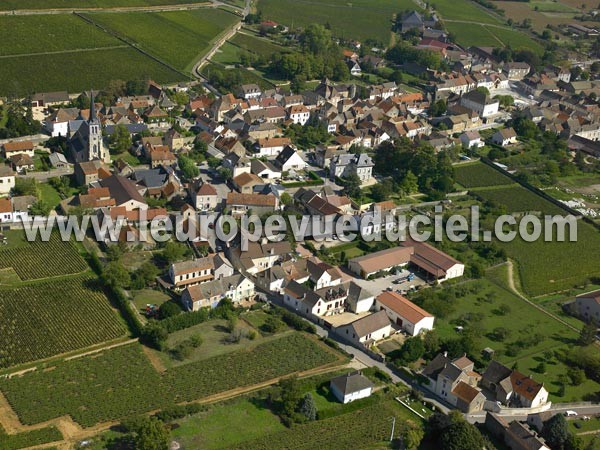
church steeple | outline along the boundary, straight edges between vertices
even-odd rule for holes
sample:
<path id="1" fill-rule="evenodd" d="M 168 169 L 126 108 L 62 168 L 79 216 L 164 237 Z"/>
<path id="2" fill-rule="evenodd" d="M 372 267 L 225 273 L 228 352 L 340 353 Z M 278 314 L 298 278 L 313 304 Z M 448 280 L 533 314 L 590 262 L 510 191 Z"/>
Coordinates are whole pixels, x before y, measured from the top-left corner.
<path id="1" fill-rule="evenodd" d="M 96 115 L 95 106 L 95 101 L 94 94 L 92 90 L 90 90 L 90 110 L 89 121 L 91 122 L 96 120 L 97 119 Z"/>

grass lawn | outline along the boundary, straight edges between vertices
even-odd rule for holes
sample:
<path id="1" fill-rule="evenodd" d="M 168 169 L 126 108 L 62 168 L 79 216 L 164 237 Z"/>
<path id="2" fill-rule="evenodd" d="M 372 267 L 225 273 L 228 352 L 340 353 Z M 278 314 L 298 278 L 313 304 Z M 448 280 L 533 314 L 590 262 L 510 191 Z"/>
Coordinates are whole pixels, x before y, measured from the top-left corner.
<path id="1" fill-rule="evenodd" d="M 191 69 L 192 64 L 209 49 L 211 44 L 221 32 L 240 20 L 235 14 L 219 9 L 208 8 L 188 11 L 175 11 L 155 13 L 134 12 L 120 13 L 96 13 L 87 15 L 90 19 L 111 29 L 127 39 L 132 41 L 155 56 L 171 64 L 181 70 Z M 160 38 L 157 39 L 156 31 L 160 29 Z"/>
<path id="2" fill-rule="evenodd" d="M 270 57 L 272 54 L 281 52 L 287 49 L 265 38 L 254 35 L 248 34 L 248 32 L 244 32 L 242 33 L 238 33 L 232 38 L 230 42 L 241 49 L 260 55 Z"/>
<path id="3" fill-rule="evenodd" d="M 179 343 L 195 335 L 201 336 L 203 341 L 202 345 L 194 350 L 189 358 L 184 361 L 178 361 L 170 357 L 169 353 L 163 352 L 156 352 L 167 367 L 173 367 L 188 363 L 191 361 L 199 361 L 229 353 L 239 350 L 248 350 L 253 348 L 260 344 L 277 339 L 290 334 L 290 331 L 271 336 L 263 337 L 257 330 L 257 335 L 255 339 L 251 340 L 244 338 L 237 343 L 228 343 L 224 341 L 230 334 L 227 328 L 227 321 L 217 319 L 208 321 L 180 331 L 170 334 L 167 343 L 167 348 L 173 348 Z M 252 330 L 253 328 L 244 321 L 238 321 L 237 327 Z"/>
<path id="4" fill-rule="evenodd" d="M 472 24 L 468 24 L 468 26 L 464 23 L 450 22 L 445 24 L 447 30 L 456 36 L 456 42 L 464 47 L 475 45 L 494 46 L 499 46 L 500 42 L 490 31 L 488 28 L 482 25 Z"/>
<path id="5" fill-rule="evenodd" d="M 216 405 L 207 412 L 201 413 L 178 421 L 179 427 L 171 432 L 171 437 L 182 445 L 183 449 L 201 448 L 206 450 L 229 449 L 247 441 L 285 430 L 285 426 L 281 422 L 279 418 L 263 405 L 261 400 L 254 398 Z"/>
<path id="6" fill-rule="evenodd" d="M 133 296 L 133 302 L 137 310 L 141 311 L 145 311 L 146 305 L 151 304 L 160 305 L 172 299 L 168 294 L 161 291 L 149 289 L 145 289 L 138 291 L 134 291 Z"/>
<path id="7" fill-rule="evenodd" d="M 132 252 L 125 252 L 122 256 L 122 262 L 125 268 L 130 271 L 134 271 L 147 262 L 151 262 L 154 255 L 152 251 L 134 251 Z"/>
<path id="8" fill-rule="evenodd" d="M 40 200 L 46 202 L 53 210 L 58 206 L 62 199 L 60 195 L 57 190 L 53 188 L 50 184 L 46 183 L 39 183 L 38 187 L 40 195 Z"/>
<path id="9" fill-rule="evenodd" d="M 243 51 L 243 50 L 227 41 L 218 50 L 211 59 L 211 60 L 224 65 L 228 66 L 232 65 L 236 65 L 240 63 L 240 55 Z"/>
<path id="10" fill-rule="evenodd" d="M 29 243 L 26 239 L 25 233 L 21 230 L 6 230 L 1 233 L 7 238 L 6 245 L 1 245 L 0 249 L 4 249 L 23 248 L 29 247 Z"/>
<path id="11" fill-rule="evenodd" d="M 127 151 L 119 154 L 111 155 L 111 159 L 112 161 L 116 161 L 120 159 L 129 164 L 133 166 L 135 166 L 146 163 L 148 162 L 143 158 L 139 158 L 131 154 L 131 153 Z"/>
<path id="12" fill-rule="evenodd" d="M 270 315 L 263 311 L 251 311 L 244 314 L 240 317 L 252 325 L 251 326 L 257 330 L 260 330 L 260 327 L 264 324 L 266 320 Z"/>
<path id="13" fill-rule="evenodd" d="M 590 416 L 590 420 L 582 420 L 582 415 L 577 417 L 567 419 L 570 431 L 575 434 L 592 431 L 600 431 L 600 417 L 596 417 Z M 579 424 L 579 428 L 576 427 L 575 424 Z"/>

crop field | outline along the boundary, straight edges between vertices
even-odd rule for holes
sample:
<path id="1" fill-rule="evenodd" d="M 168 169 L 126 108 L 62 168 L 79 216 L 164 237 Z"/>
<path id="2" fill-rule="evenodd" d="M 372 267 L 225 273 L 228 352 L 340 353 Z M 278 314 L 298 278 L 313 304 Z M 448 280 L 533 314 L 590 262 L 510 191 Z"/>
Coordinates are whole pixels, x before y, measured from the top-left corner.
<path id="1" fill-rule="evenodd" d="M 544 214 L 559 215 L 564 215 L 568 214 L 566 210 L 552 203 L 529 190 L 517 184 L 513 186 L 503 187 L 493 187 L 489 189 L 481 189 L 476 191 L 476 195 L 481 197 L 498 205 L 505 205 L 508 213 L 536 212 L 540 212 Z"/>
<path id="2" fill-rule="evenodd" d="M 0 315 L 3 319 L 0 323 L 0 367 L 6 367 L 39 359 L 90 346 L 125 335 L 125 329 L 103 292 L 96 287 L 92 278 L 84 277 L 76 277 L 56 282 L 43 282 L 10 289 L 0 289 Z"/>
<path id="3" fill-rule="evenodd" d="M 53 233 L 49 241 L 45 242 L 40 241 L 30 242 L 18 247 L 0 248 L 0 269 L 12 268 L 22 281 L 39 279 L 82 272 L 87 269 L 87 265 L 71 242 L 62 242 L 58 233 Z"/>
<path id="4" fill-rule="evenodd" d="M 448 31 L 455 35 L 457 43 L 465 47 L 478 45 L 500 47 L 509 45 L 513 48 L 518 49 L 529 49 L 539 54 L 543 53 L 543 47 L 527 35 L 522 32 L 508 28 L 496 26 L 490 26 L 475 24 L 468 24 L 461 22 L 446 22 L 445 25 Z"/>
<path id="5" fill-rule="evenodd" d="M 61 432 L 53 426 L 36 430 L 9 435 L 5 433 L 0 425 L 0 447 L 3 450 L 15 450 L 34 446 L 53 442 L 60 441 L 63 439 Z"/>
<path id="6" fill-rule="evenodd" d="M 300 371 L 307 370 L 336 362 L 337 356 L 331 351 L 298 332 L 262 344 L 251 350 L 235 352 L 173 368 L 161 375 L 152 366 L 139 345 L 135 344 L 115 348 L 96 355 L 63 362 L 51 370 L 30 372 L 22 376 L 0 381 L 0 388 L 23 423 L 32 424 L 43 422 L 67 414 L 83 426 L 88 427 L 101 422 L 122 418 L 185 401 L 191 401 L 229 390 L 254 384 Z"/>
<path id="7" fill-rule="evenodd" d="M 162 60 L 181 70 L 191 69 L 193 63 L 209 49 L 211 43 L 220 33 L 240 20 L 236 15 L 221 9 L 206 8 L 198 10 L 151 13 L 138 12 L 118 13 L 91 13 L 86 15 L 87 18 L 108 28 Z M 160 32 L 160 39 L 156 36 Z"/>
<path id="8" fill-rule="evenodd" d="M 149 6 L 179 4 L 184 2 L 183 0 L 43 0 L 3 0 L 0 4 L 0 10 L 38 9 L 63 8 L 99 8 Z M 185 0 L 186 3 L 202 3 L 206 0 Z"/>
<path id="9" fill-rule="evenodd" d="M 262 12 L 265 19 L 273 20 L 288 26 L 299 27 L 304 27 L 312 23 L 330 24 L 332 30 L 335 35 L 342 38 L 363 40 L 369 38 L 378 40 L 387 46 L 389 42 L 393 15 L 408 9 L 419 9 L 411 0 L 359 0 L 351 2 L 339 0 L 259 0 L 258 9 Z"/>
<path id="10" fill-rule="evenodd" d="M 519 239 L 503 244 L 509 256 L 517 261 L 520 276 L 523 288 L 529 295 L 536 296 L 568 289 L 582 284 L 588 278 L 600 276 L 600 255 L 598 251 L 600 247 L 600 232 L 591 225 L 580 220 L 577 223 L 577 242 L 546 242 L 542 239 L 532 242 L 526 242 Z"/>
<path id="11" fill-rule="evenodd" d="M 237 33 L 229 42 L 242 49 L 256 54 L 260 56 L 265 56 L 269 57 L 275 53 L 281 52 L 287 49 L 268 40 L 245 33 Z"/>
<path id="12" fill-rule="evenodd" d="M 469 0 L 461 0 L 457 1 L 449 0 L 436 0 L 430 4 L 437 10 L 444 20 L 449 20 L 464 21 L 474 23 L 481 23 L 498 24 L 501 22 L 486 11 L 485 8 L 478 6 L 476 3 Z"/>
<path id="13" fill-rule="evenodd" d="M 561 0 L 560 2 L 548 1 L 517 2 L 505 1 L 495 1 L 496 6 L 505 11 L 505 16 L 512 19 L 515 23 L 519 23 L 525 18 L 531 19 L 534 31 L 544 29 L 548 24 L 552 25 L 567 24 L 572 22 L 573 18 L 579 11 L 576 9 L 581 7 L 582 3 L 575 0 Z M 588 25 L 588 24 L 582 21 L 582 25 Z"/>
<path id="14" fill-rule="evenodd" d="M 471 163 L 456 165 L 454 167 L 455 180 L 462 186 L 466 188 L 473 188 L 495 186 L 515 184 L 513 180 L 494 169 L 481 162 L 474 162 L 476 163 Z"/>
<path id="15" fill-rule="evenodd" d="M 275 448 L 284 448 L 290 450 L 311 450 L 316 448 L 324 450 L 333 450 L 343 448 L 369 448 L 376 444 L 381 444 L 389 439 L 391 429 L 390 424 L 392 416 L 406 420 L 404 411 L 399 410 L 399 405 L 393 404 L 392 399 L 345 414 L 296 426 L 291 429 L 272 434 L 255 440 L 246 442 L 237 448 L 247 450 L 267 450 Z M 412 416 L 413 423 L 419 420 L 416 416 Z"/>
<path id="16" fill-rule="evenodd" d="M 74 15 L 58 14 L 54 15 L 0 16 L 0 56 L 29 54 L 34 53 L 44 53 L 58 51 L 69 51 L 83 49 L 91 49 L 104 47 L 123 46 L 122 42 L 97 28 L 92 26 Z"/>
<path id="17" fill-rule="evenodd" d="M 0 86 L 0 95 L 24 95 L 34 92 L 44 92 L 66 90 L 70 92 L 76 92 L 92 88 L 99 89 L 105 87 L 113 80 L 138 80 L 151 78 L 159 83 L 174 82 L 182 79 L 182 75 L 154 61 L 132 48 L 117 48 L 113 49 L 98 49 L 91 51 L 74 52 L 39 55 L 34 57 L 26 56 L 18 56 L 0 59 L 0 80 L 5 80 Z"/>

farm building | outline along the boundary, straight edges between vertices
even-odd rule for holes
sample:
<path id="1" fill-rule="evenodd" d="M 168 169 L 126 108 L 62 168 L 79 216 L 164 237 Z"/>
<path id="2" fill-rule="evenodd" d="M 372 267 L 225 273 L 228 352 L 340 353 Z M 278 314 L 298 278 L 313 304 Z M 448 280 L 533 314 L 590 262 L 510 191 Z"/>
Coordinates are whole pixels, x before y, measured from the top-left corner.
<path id="1" fill-rule="evenodd" d="M 348 266 L 351 271 L 365 279 L 382 271 L 388 272 L 395 267 L 403 266 L 409 263 L 414 265 L 430 279 L 440 282 L 445 280 L 462 276 L 464 272 L 464 264 L 426 243 L 412 240 L 408 240 L 399 247 L 395 247 L 348 260 Z"/>
<path id="2" fill-rule="evenodd" d="M 373 387 L 373 383 L 359 372 L 353 372 L 334 378 L 330 381 L 330 389 L 334 396 L 341 402 L 345 404 L 359 399 L 369 397 L 372 393 Z"/>
<path id="3" fill-rule="evenodd" d="M 227 277 L 188 287 L 182 293 L 181 301 L 185 309 L 189 311 L 197 311 L 202 308 L 207 307 L 216 307 L 222 299 L 228 298 L 234 303 L 252 299 L 255 295 L 255 286 L 252 281 L 240 274 Z"/>
<path id="4" fill-rule="evenodd" d="M 413 303 L 401 295 L 394 292 L 384 292 L 376 297 L 375 304 L 376 309 L 385 311 L 391 321 L 400 327 L 410 335 L 413 336 L 417 335 L 424 330 L 429 330 L 433 329 L 434 321 L 434 316 Z"/>
<path id="5" fill-rule="evenodd" d="M 594 321 L 598 324 L 600 324 L 600 290 L 582 294 L 577 296 L 575 300 L 575 313 L 583 320 L 587 322 Z"/>

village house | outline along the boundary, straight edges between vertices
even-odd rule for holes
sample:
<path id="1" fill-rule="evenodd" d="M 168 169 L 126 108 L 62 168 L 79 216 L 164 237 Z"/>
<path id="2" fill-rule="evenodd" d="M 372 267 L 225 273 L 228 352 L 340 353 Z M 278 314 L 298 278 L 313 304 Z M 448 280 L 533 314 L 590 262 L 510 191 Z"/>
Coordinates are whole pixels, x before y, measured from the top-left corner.
<path id="1" fill-rule="evenodd" d="M 309 274 L 309 278 L 314 285 L 315 290 L 318 290 L 327 287 L 340 285 L 342 281 L 342 276 L 337 268 L 320 260 L 318 257 L 312 257 L 307 260 L 306 267 Z"/>
<path id="2" fill-rule="evenodd" d="M 574 311 L 580 318 L 586 322 L 594 322 L 600 326 L 600 290 L 578 295 L 575 300 L 574 305 Z"/>
<path id="3" fill-rule="evenodd" d="M 8 195 L 15 186 L 15 174 L 11 168 L 7 166 L 0 165 L 0 196 Z"/>
<path id="4" fill-rule="evenodd" d="M 480 136 L 479 132 L 474 130 L 475 131 L 467 131 L 462 134 L 459 138 L 461 142 L 464 147 L 469 149 L 474 148 L 479 148 L 484 146 L 486 144 L 482 140 L 481 136 Z"/>
<path id="5" fill-rule="evenodd" d="M 404 331 L 410 336 L 415 336 L 424 331 L 432 330 L 434 325 L 434 316 L 413 303 L 398 293 L 386 291 L 377 296 L 375 300 L 375 309 L 385 311 L 392 322 L 394 324 Z"/>
<path id="6" fill-rule="evenodd" d="M 523 62 L 508 62 L 504 64 L 502 70 L 503 74 L 510 80 L 521 80 L 525 78 L 529 74 L 531 67 L 527 63 Z"/>
<path id="7" fill-rule="evenodd" d="M 424 368 L 421 374 L 426 377 L 429 383 L 426 388 L 462 411 L 466 413 L 470 413 L 482 410 L 485 402 L 485 397 L 477 387 L 478 382 L 481 378 L 481 375 L 474 371 L 474 363 L 465 356 L 460 357 L 453 360 L 447 357 L 447 353 L 440 353 Z"/>
<path id="8" fill-rule="evenodd" d="M 243 84 L 245 85 L 241 85 L 239 89 L 239 93 L 243 98 L 247 100 L 255 98 L 259 98 L 262 94 L 262 92 L 260 88 L 257 84 Z"/>
<path id="9" fill-rule="evenodd" d="M 308 121 L 310 117 L 310 111 L 303 105 L 294 105 L 289 108 L 289 119 L 295 124 L 305 125 Z"/>
<path id="10" fill-rule="evenodd" d="M 259 159 L 253 159 L 251 162 L 251 173 L 257 175 L 262 181 L 268 182 L 280 179 L 282 175 L 281 170 L 276 167 L 269 161 L 263 161 Z"/>
<path id="11" fill-rule="evenodd" d="M 189 185 L 189 195 L 196 210 L 201 211 L 212 211 L 216 209 L 219 203 L 219 198 L 215 187 L 208 183 L 199 181 Z"/>
<path id="12" fill-rule="evenodd" d="M 377 342 L 391 335 L 393 332 L 389 319 L 385 311 L 379 311 L 375 313 L 366 315 L 348 324 L 336 328 L 335 331 L 337 335 L 346 340 L 359 347 L 369 348 Z"/>
<path id="13" fill-rule="evenodd" d="M 481 118 L 487 118 L 498 113 L 499 107 L 499 100 L 492 100 L 489 95 L 478 90 L 474 90 L 462 95 L 460 102 L 461 105 L 476 112 Z"/>
<path id="14" fill-rule="evenodd" d="M 255 193 L 246 194 L 234 192 L 230 192 L 227 196 L 226 201 L 226 206 L 233 216 L 237 216 L 250 213 L 260 215 L 273 212 L 278 208 L 279 203 L 277 197 L 272 195 L 253 194 Z"/>
<path id="15" fill-rule="evenodd" d="M 290 259 L 293 252 L 289 241 L 271 242 L 265 240 L 262 242 L 249 242 L 248 247 L 246 251 L 242 251 L 240 246 L 232 250 L 233 256 L 231 259 L 232 261 L 237 260 L 247 273 L 254 275 L 269 269 L 276 264 L 280 264 Z"/>
<path id="16" fill-rule="evenodd" d="M 212 255 L 207 257 L 199 258 L 189 261 L 185 261 L 172 264 L 169 269 L 169 277 L 175 288 L 182 288 L 193 285 L 210 281 L 215 278 L 214 273 L 215 268 Z"/>
<path id="17" fill-rule="evenodd" d="M 183 307 L 188 311 L 197 311 L 203 308 L 215 308 L 224 299 L 230 299 L 234 304 L 238 304 L 243 301 L 253 300 L 255 296 L 255 287 L 253 282 L 249 279 L 240 274 L 237 274 L 188 287 L 182 293 L 181 300 Z"/>
<path id="18" fill-rule="evenodd" d="M 284 137 L 278 137 L 274 138 L 258 139 L 256 143 L 253 148 L 255 153 L 257 157 L 267 156 L 268 157 L 276 157 L 281 152 L 288 146 L 292 145 L 290 138 Z"/>
<path id="19" fill-rule="evenodd" d="M 515 370 L 510 369 L 496 361 L 492 360 L 485 371 L 481 380 L 481 386 L 495 395 L 495 399 L 503 404 L 513 407 L 535 408 L 544 405 L 548 402 L 548 392 L 544 387 L 542 383 L 538 383 L 529 376 L 527 376 Z"/>
<path id="20" fill-rule="evenodd" d="M 33 158 L 34 154 L 34 144 L 30 141 L 18 141 L 14 142 L 10 142 L 3 144 L 3 155 L 6 160 L 14 156 L 21 155 L 26 155 Z"/>
<path id="21" fill-rule="evenodd" d="M 246 173 L 246 172 L 238 175 L 231 180 L 233 187 L 239 192 L 243 194 L 252 194 L 255 186 L 260 185 L 264 183 L 263 179 L 252 173 Z"/>
<path id="22" fill-rule="evenodd" d="M 371 395 L 374 387 L 373 383 L 359 372 L 352 372 L 333 378 L 330 382 L 330 389 L 337 400 L 344 404 L 360 399 L 368 397 Z"/>
<path id="23" fill-rule="evenodd" d="M 135 183 L 127 178 L 116 175 L 112 175 L 99 181 L 100 186 L 108 189 L 110 193 L 110 197 L 115 200 L 115 206 L 123 206 L 128 211 L 139 209 L 147 209 L 148 205 L 138 190 Z"/>
<path id="24" fill-rule="evenodd" d="M 10 165 L 17 174 L 22 174 L 31 171 L 35 170 L 35 164 L 33 159 L 29 155 L 25 154 L 18 154 L 10 157 L 9 159 Z"/>
<path id="25" fill-rule="evenodd" d="M 531 430 L 527 425 L 515 420 L 509 423 L 502 417 L 494 413 L 487 412 L 485 419 L 485 428 L 495 437 L 512 450 L 550 450 L 542 437 L 538 436 L 536 432 Z"/>
<path id="26" fill-rule="evenodd" d="M 276 158 L 274 162 L 275 166 L 279 167 L 283 173 L 292 170 L 298 171 L 306 168 L 307 164 L 296 150 L 290 146 L 286 146 L 279 154 Z"/>
<path id="27" fill-rule="evenodd" d="M 364 152 L 359 154 L 346 154 L 334 156 L 331 161 L 330 166 L 330 179 L 343 178 L 353 175 L 358 176 L 362 183 L 366 182 L 372 178 L 372 171 L 374 164 L 370 156 Z"/>
<path id="28" fill-rule="evenodd" d="M 513 144 L 517 142 L 517 134 L 513 128 L 503 128 L 492 135 L 492 142 L 497 145 L 503 146 L 507 146 Z"/>

